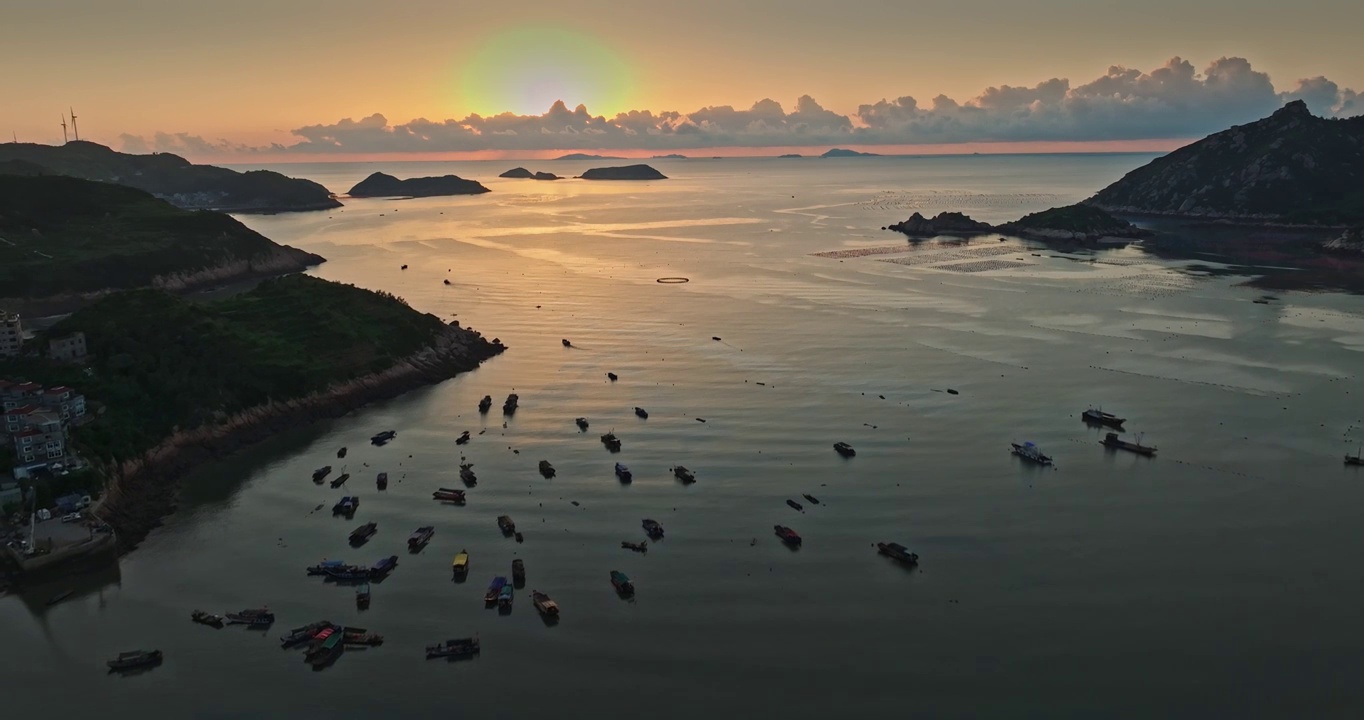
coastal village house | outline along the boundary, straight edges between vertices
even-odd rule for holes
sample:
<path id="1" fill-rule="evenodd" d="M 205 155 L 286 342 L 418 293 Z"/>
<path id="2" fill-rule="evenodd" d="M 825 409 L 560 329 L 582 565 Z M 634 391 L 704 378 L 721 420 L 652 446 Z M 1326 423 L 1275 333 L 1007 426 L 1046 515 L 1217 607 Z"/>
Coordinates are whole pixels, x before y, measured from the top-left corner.
<path id="1" fill-rule="evenodd" d="M 15 468 L 15 476 L 24 476 L 30 470 L 46 467 L 65 460 L 67 456 L 67 442 L 66 431 L 69 424 L 83 420 L 87 412 L 84 397 L 69 387 L 57 387 L 45 389 L 35 383 L 17 383 L 0 379 L 0 434 L 13 448 L 18 463 Z"/>
<path id="2" fill-rule="evenodd" d="M 0 356 L 15 356 L 21 353 L 23 341 L 22 325 L 18 314 L 0 310 Z"/>
<path id="3" fill-rule="evenodd" d="M 83 333 L 77 332 L 69 336 L 51 339 L 49 343 L 49 356 L 54 360 L 61 362 L 75 362 L 85 359 L 87 352 L 86 339 Z"/>

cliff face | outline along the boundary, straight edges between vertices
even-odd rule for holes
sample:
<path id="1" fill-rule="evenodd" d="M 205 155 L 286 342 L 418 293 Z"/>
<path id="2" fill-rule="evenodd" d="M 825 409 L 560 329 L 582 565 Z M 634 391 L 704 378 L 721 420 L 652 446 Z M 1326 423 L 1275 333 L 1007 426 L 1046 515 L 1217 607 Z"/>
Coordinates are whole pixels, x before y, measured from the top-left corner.
<path id="1" fill-rule="evenodd" d="M 433 344 L 381 372 L 364 376 L 291 401 L 260 405 L 229 416 L 212 425 L 176 432 L 140 457 L 100 469 L 110 478 L 109 488 L 94 512 L 116 529 L 122 549 L 130 549 L 176 507 L 180 477 L 193 467 L 222 457 L 288 429 L 322 419 L 343 416 L 372 402 L 392 398 L 414 389 L 436 383 L 477 368 L 480 363 L 506 350 L 500 343 L 487 341 L 476 331 L 461 328 L 456 321 Z"/>
<path id="2" fill-rule="evenodd" d="M 476 181 L 464 179 L 454 175 L 435 177 L 412 178 L 404 180 L 377 171 L 353 187 L 348 194 L 352 197 L 428 197 L 487 193 L 489 189 Z"/>
<path id="3" fill-rule="evenodd" d="M 1112 211 L 1297 224 L 1364 224 L 1364 116 L 1347 119 L 1323 119 L 1311 115 L 1304 103 L 1295 100 L 1265 119 L 1223 131 L 1173 152 L 1138 169 L 1086 200 L 1086 204 Z"/>

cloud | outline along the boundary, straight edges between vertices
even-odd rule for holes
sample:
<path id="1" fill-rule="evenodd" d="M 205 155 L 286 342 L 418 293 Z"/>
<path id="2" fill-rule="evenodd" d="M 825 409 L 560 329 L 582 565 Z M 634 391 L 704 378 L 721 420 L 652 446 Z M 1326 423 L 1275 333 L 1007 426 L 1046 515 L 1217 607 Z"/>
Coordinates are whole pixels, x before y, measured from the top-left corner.
<path id="1" fill-rule="evenodd" d="M 216 155 L 261 152 L 304 154 L 445 152 L 449 151 L 599 149 L 679 150 L 731 146 L 758 147 L 852 144 L 899 145 L 977 142 L 1145 140 L 1194 138 L 1265 116 L 1289 100 L 1302 99 L 1319 115 L 1342 117 L 1364 112 L 1364 98 L 1323 77 L 1301 79 L 1290 90 L 1278 91 L 1267 74 L 1256 70 L 1245 58 L 1223 57 L 1208 64 L 1200 73 L 1189 61 L 1176 57 L 1150 72 L 1113 65 L 1101 76 L 1077 85 L 1065 78 L 1051 78 L 1030 86 L 991 86 L 964 103 L 941 94 L 925 104 L 908 96 L 861 105 L 852 117 L 828 110 L 808 95 L 799 98 L 790 112 L 774 99 L 761 99 L 745 110 L 726 105 L 704 107 L 691 112 L 634 110 L 608 118 L 558 101 L 543 115 L 502 114 L 435 121 L 422 118 L 394 125 L 382 114 L 296 128 L 294 144 L 254 148 L 182 133 L 121 137 L 123 148 L 131 152 L 158 151 Z"/>

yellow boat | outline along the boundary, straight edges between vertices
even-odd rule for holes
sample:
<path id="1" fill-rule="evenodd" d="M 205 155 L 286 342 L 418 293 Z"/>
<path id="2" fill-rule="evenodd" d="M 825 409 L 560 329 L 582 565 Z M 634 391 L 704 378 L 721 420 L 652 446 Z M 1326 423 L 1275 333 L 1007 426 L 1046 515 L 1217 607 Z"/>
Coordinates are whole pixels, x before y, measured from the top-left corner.
<path id="1" fill-rule="evenodd" d="M 460 575 L 467 573 L 469 561 L 469 556 L 466 551 L 462 550 L 455 557 L 452 563 L 453 574 Z"/>

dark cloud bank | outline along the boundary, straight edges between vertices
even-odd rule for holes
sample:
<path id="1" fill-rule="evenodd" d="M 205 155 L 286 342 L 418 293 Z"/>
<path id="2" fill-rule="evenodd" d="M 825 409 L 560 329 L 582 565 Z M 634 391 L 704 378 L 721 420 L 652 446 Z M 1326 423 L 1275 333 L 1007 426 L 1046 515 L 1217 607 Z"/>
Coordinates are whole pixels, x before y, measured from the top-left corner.
<path id="1" fill-rule="evenodd" d="M 1342 117 L 1364 114 L 1364 97 L 1323 77 L 1301 79 L 1289 90 L 1276 89 L 1269 77 L 1241 58 L 1219 58 L 1199 74 L 1189 61 L 1176 57 L 1149 73 L 1113 65 L 1104 76 L 1079 86 L 1055 77 L 1032 87 L 992 87 L 965 103 L 941 95 L 924 104 L 909 96 L 860 106 L 853 117 L 825 109 L 809 96 L 800 97 L 791 113 L 775 100 L 763 99 L 747 110 L 724 106 L 707 107 L 689 113 L 632 111 L 611 117 L 593 116 L 581 105 L 571 111 L 560 101 L 541 116 L 506 114 L 439 121 L 419 119 L 395 126 L 381 114 L 292 130 L 299 143 L 252 147 L 180 133 L 121 137 L 124 150 L 134 152 L 163 151 L 194 155 L 267 153 L 274 154 L 396 153 L 495 150 L 627 149 L 667 151 L 717 147 L 756 147 L 842 144 L 865 145 L 905 145 L 972 142 L 1107 141 L 1194 138 L 1267 115 L 1288 100 L 1303 99 L 1319 116 Z"/>

